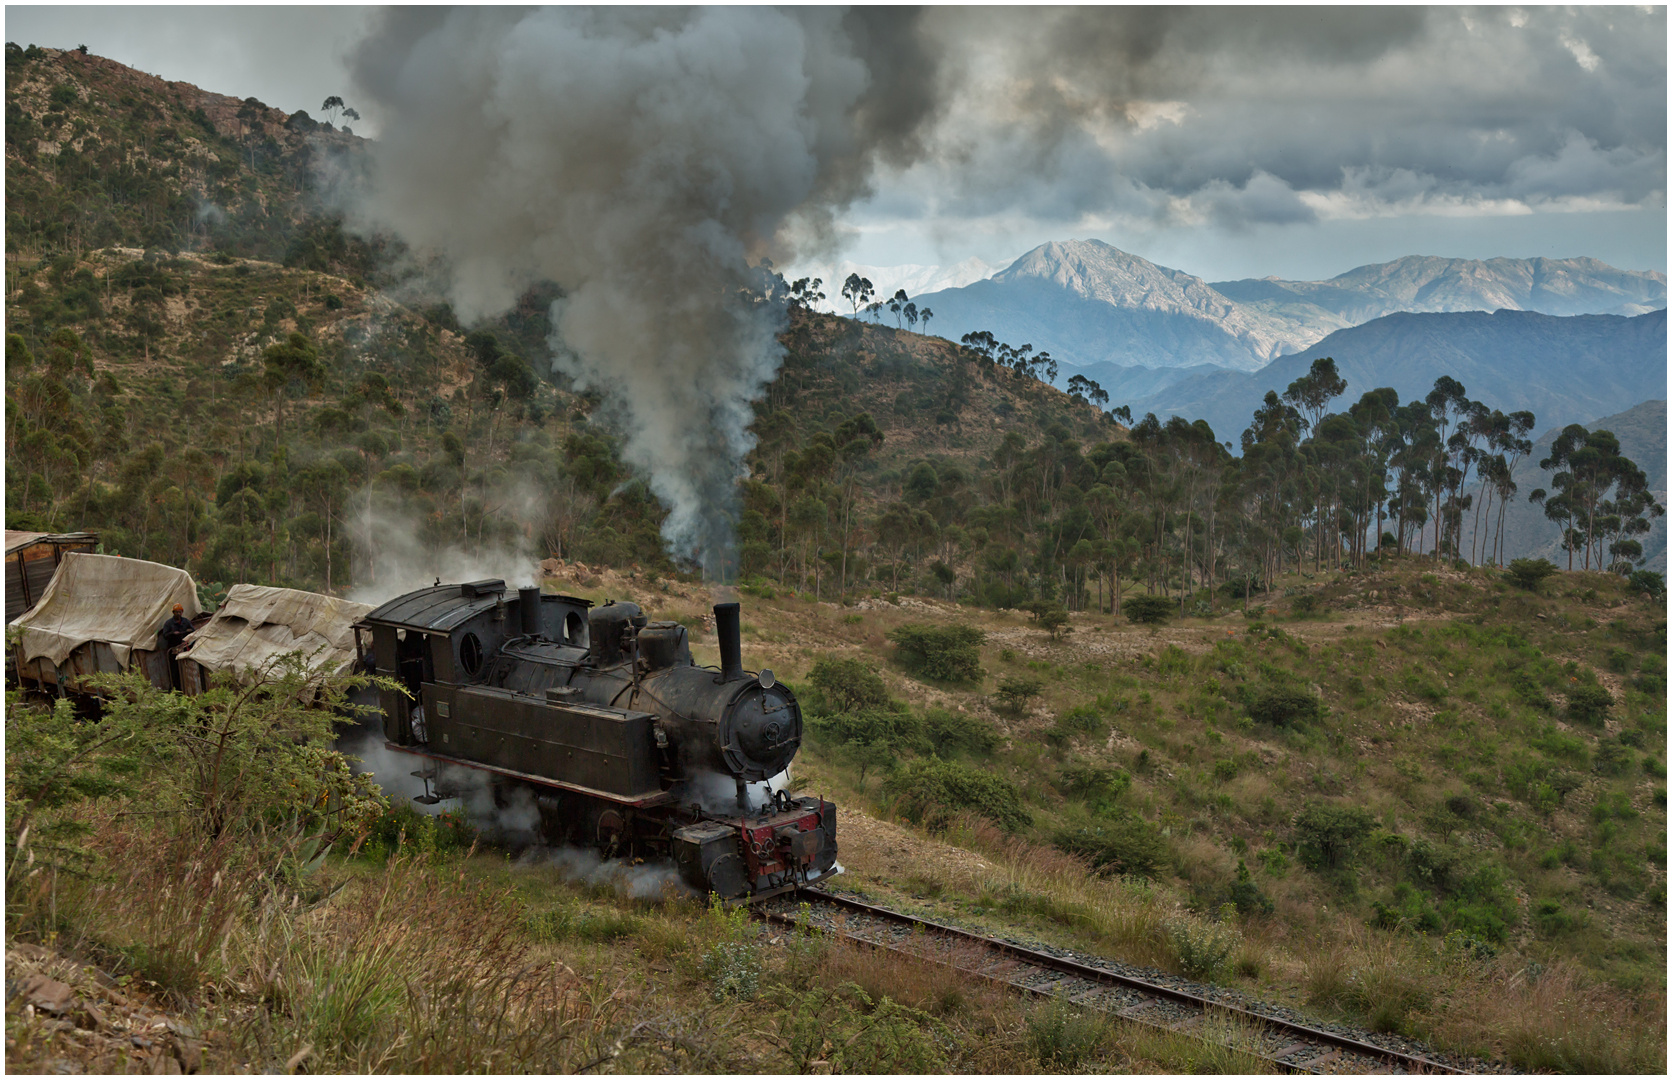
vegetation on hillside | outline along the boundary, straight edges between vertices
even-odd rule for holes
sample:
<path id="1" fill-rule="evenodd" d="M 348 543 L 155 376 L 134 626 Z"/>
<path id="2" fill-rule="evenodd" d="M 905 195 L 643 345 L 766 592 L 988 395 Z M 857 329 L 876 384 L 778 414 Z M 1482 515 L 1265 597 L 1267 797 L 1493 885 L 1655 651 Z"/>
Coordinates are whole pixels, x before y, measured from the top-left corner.
<path id="1" fill-rule="evenodd" d="M 1206 425 L 1106 413 L 1090 385 L 1068 396 L 1040 381 L 1040 354 L 976 335 L 961 344 L 795 307 L 782 370 L 758 406 L 738 525 L 740 585 L 757 615 L 747 645 L 798 687 L 809 714 L 805 769 L 843 802 L 964 846 L 955 867 L 851 860 L 853 884 L 1155 965 L 1535 1068 L 1629 1071 L 1664 1069 L 1666 637 L 1660 576 L 1635 569 L 1634 535 L 1658 507 L 1601 432 L 1568 437 L 1545 512 L 1561 518 L 1578 571 L 1532 561 L 1493 570 L 1512 471 L 1534 421 L 1472 401 L 1451 378 L 1410 404 L 1376 389 L 1344 407 L 1330 360 L 1266 398 L 1234 455 Z M 682 596 L 658 534 L 664 511 L 620 457 L 595 404 L 544 364 L 552 283 L 491 324 L 461 327 L 448 309 L 385 290 L 399 263 L 316 212 L 308 155 L 350 139 L 78 54 L 8 49 L 7 527 L 98 530 L 108 551 L 185 566 L 202 581 L 293 585 L 335 592 L 377 584 L 384 555 L 403 545 L 471 553 L 501 548 L 653 573 L 629 579 L 647 606 L 690 621 L 709 598 Z M 433 819 L 323 817 L 373 808 L 310 727 L 231 725 L 239 762 L 277 765 L 261 783 L 210 785 L 192 724 L 231 724 L 231 698 L 184 705 L 136 689 L 104 726 L 78 725 L 64 710 L 8 710 L 8 934 L 59 942 L 225 1022 L 227 1060 L 281 1067 L 308 1044 L 322 1069 L 791 1069 L 839 1059 L 842 1069 L 1186 1068 L 1186 1057 L 1078 1016 L 1031 1013 L 940 977 L 824 947 L 766 956 L 721 915 L 675 899 L 620 907 L 547 871 L 448 848 Z M 748 1031 L 722 1001 L 749 992 L 770 1000 Z M 451 927 L 450 953 L 412 927 Z M 813 1042 L 812 1015 L 841 1038 Z"/>

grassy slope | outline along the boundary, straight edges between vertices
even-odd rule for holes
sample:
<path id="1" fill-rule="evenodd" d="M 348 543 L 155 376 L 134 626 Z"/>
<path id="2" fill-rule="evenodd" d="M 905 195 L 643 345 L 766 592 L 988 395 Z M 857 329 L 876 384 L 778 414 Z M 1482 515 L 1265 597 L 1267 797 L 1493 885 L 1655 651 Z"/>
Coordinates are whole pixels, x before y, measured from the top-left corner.
<path id="1" fill-rule="evenodd" d="M 1230 614 L 1147 630 L 1095 614 L 1076 614 L 1073 633 L 1056 642 L 1018 613 L 981 611 L 918 600 L 843 608 L 802 599 L 744 597 L 745 656 L 798 684 L 821 656 L 859 656 L 877 664 L 897 699 L 963 711 L 997 726 L 1002 748 L 981 765 L 1019 784 L 1037 820 L 1032 833 L 1010 838 L 974 820 L 939 844 L 913 829 L 866 822 L 843 844 L 848 883 L 894 901 L 1180 971 L 1180 957 L 1163 924 L 1178 904 L 1211 916 L 1244 860 L 1275 913 L 1241 920 L 1245 943 L 1223 978 L 1253 993 L 1435 1039 L 1453 1049 L 1511 1054 L 1522 1067 L 1560 1066 L 1549 1041 L 1577 1030 L 1529 981 L 1529 970 L 1559 971 L 1577 997 L 1636 1018 L 1624 1029 L 1648 1040 L 1637 1052 L 1659 1053 L 1665 962 L 1664 618 L 1605 574 L 1562 577 L 1543 595 L 1512 589 L 1490 573 L 1432 570 L 1424 560 L 1374 572 L 1285 582 L 1293 595 L 1250 617 Z M 1162 828 L 1172 853 L 1153 891 L 1094 880 L 1044 845 L 1056 824 L 1097 819 L 1064 776 L 1074 764 L 1115 766 L 1133 777 L 1119 803 Z M 893 665 L 886 632 L 908 621 L 976 624 L 987 632 L 982 690 L 923 684 Z M 1319 872 L 1304 867 L 1293 819 L 1308 804 L 1367 807 L 1376 822 L 1347 871 Z M 814 743 L 799 762 L 799 782 L 879 819 L 892 819 L 886 763 L 873 764 L 864 785 L 841 748 Z M 1327 710 L 1323 721 L 1288 730 L 1254 724 L 1232 698 L 1237 685 L 1286 681 L 1317 691 Z M 1475 934 L 1495 902 L 1507 926 L 1489 961 L 1448 967 L 1445 932 L 1461 925 Z M 613 578 L 601 588 L 693 622 L 710 598 Z M 1603 727 L 1568 720 L 1563 691 L 1593 676 L 1617 701 Z M 1022 717 L 995 711 L 988 695 L 1002 676 L 1040 677 L 1047 689 Z M 1063 731 L 1058 716 L 1101 698 L 1104 723 L 1093 732 Z M 1376 971 L 1395 1003 L 1384 1008 L 1351 988 L 1351 970 Z M 1556 803 L 1521 777 L 1566 777 L 1574 786 Z M 1373 928 L 1378 900 L 1408 917 L 1399 932 Z M 1503 876 L 1495 889 L 1465 880 L 1482 866 Z M 1426 872 L 1403 853 L 1419 845 L 1434 853 Z M 1588 1067 L 1633 1060 L 1618 1044 Z M 1315 614 L 1294 613 L 1295 599 L 1311 596 Z M 698 660 L 714 660 L 712 645 L 699 637 Z M 1421 933 L 1424 905 L 1441 925 Z"/>
<path id="2" fill-rule="evenodd" d="M 1555 597 L 1509 592 L 1486 577 L 1411 566 L 1362 577 L 1285 583 L 1321 597 L 1326 614 L 1291 622 L 1285 600 L 1262 618 L 1284 636 L 1256 634 L 1241 616 L 1189 621 L 1154 632 L 1080 613 L 1067 640 L 1055 643 L 1016 613 L 956 609 L 924 600 L 843 609 L 797 597 L 744 598 L 747 658 L 800 681 L 821 655 L 856 655 L 878 663 L 897 698 L 960 709 L 996 725 L 1006 738 L 986 767 L 1017 782 L 1037 819 L 1032 834 L 1008 838 L 974 821 L 942 843 L 889 821 L 887 780 L 872 770 L 864 785 L 833 747 L 809 747 L 800 778 L 838 797 L 850 813 L 843 854 L 853 883 L 901 902 L 934 903 L 968 918 L 1174 968 L 1181 959 L 1163 924 L 1185 904 L 1210 911 L 1243 858 L 1277 913 L 1243 923 L 1244 945 L 1226 978 L 1253 990 L 1363 1017 L 1370 1010 L 1345 973 L 1359 970 L 1403 1004 L 1380 1019 L 1464 1047 L 1518 1050 L 1525 1065 L 1552 1064 L 1551 1040 L 1602 1010 L 1651 1016 L 1664 983 L 1664 777 L 1641 760 L 1664 766 L 1664 623 L 1601 576 L 1558 579 Z M 39 342 L 57 325 L 74 325 L 91 345 L 132 447 L 157 438 L 201 457 L 180 461 L 181 480 L 212 498 L 215 472 L 266 435 L 277 405 L 258 379 L 260 349 L 295 328 L 315 336 L 332 370 L 322 390 L 284 400 L 286 431 L 302 431 L 365 370 L 384 372 L 408 408 L 403 418 L 369 417 L 403 440 L 381 467 L 437 457 L 441 431 L 426 420 L 435 399 L 460 405 L 471 362 L 454 331 L 365 287 L 349 272 L 288 269 L 271 260 L 186 255 L 160 266 L 171 282 L 149 331 L 117 276 L 139 253 L 104 249 L 54 265 L 8 259 L 7 328 Z M 948 342 L 823 316 L 804 324 L 772 397 L 810 427 L 869 410 L 886 433 L 865 480 L 871 497 L 888 497 L 902 468 L 922 456 L 980 461 L 1009 429 L 1035 433 L 1058 421 L 1088 442 L 1111 434 L 1057 391 L 995 371 L 973 379 L 959 400 Z M 692 955 L 720 932 L 678 905 L 633 911 L 617 928 L 530 932 L 538 949 L 588 975 L 588 994 L 656 972 L 624 994 L 647 1010 L 673 999 L 688 1041 L 673 1065 L 787 1068 L 770 1041 L 722 1025 Z M 1505 870 L 1515 912 L 1497 957 L 1483 964 L 1441 965 L 1431 940 L 1366 928 L 1373 906 L 1412 876 L 1381 835 L 1426 841 Z M 1127 769 L 1133 781 L 1118 803 L 1166 831 L 1173 856 L 1153 889 L 1091 878 L 1043 843 L 1057 823 L 1085 820 L 1094 812 L 1065 790 L 1063 768 L 1076 762 Z M 892 666 L 885 632 L 905 621 L 972 622 L 989 632 L 982 689 L 927 686 Z M 1321 875 L 1300 867 L 1291 822 L 1307 800 L 1371 808 L 1381 829 L 1349 875 Z M 1015 1070 L 1040 1067 L 1021 1015 L 914 998 L 979 1037 L 979 1054 L 947 1065 Z M 534 912 L 583 909 L 604 928 L 614 905 L 540 867 L 506 870 L 502 859 L 478 856 L 467 875 L 515 887 Z M 1294 732 L 1254 726 L 1232 698 L 1239 686 L 1295 679 L 1322 694 L 1328 718 Z M 1664 1061 L 1662 1025 L 1634 1019 L 1578 1063 L 1602 1071 Z M 1566 723 L 1559 688 L 1571 660 L 1621 700 L 1605 730 Z M 603 573 L 601 589 L 692 620 L 712 601 L 704 590 Z M 1510 788 L 1523 760 L 1583 781 L 1555 807 Z M 1005 675 L 1040 677 L 1047 689 L 1024 717 L 995 713 L 986 696 Z M 1186 1067 L 1186 1058 L 1111 1041 L 1094 1061 L 1105 1068 Z M 260 174 L 208 193 L 242 215 L 283 190 Z M 468 447 L 474 469 L 509 467 L 512 441 L 487 442 L 488 417 L 478 414 Z M 1519 683 L 1505 664 L 1521 658 L 1493 628 L 1511 627 L 1532 654 L 1558 664 Z M 1643 736 L 1620 776 L 1595 772 L 1594 763 L 1622 734 Z M 1102 697 L 1096 733 L 1058 730 L 1059 714 Z M 573 399 L 552 387 L 546 442 L 571 424 Z M 100 84 L 66 57 L 53 62 L 121 107 L 121 89 Z M 207 104 L 212 125 L 234 125 L 237 101 Z M 644 1050 L 617 1067 L 663 1068 L 663 1051 Z M 1575 986 L 1565 1019 L 1542 997 Z M 218 135 L 221 161 L 243 148 L 231 135 Z M 339 1068 L 364 1066 L 351 1052 L 332 1050 Z M 506 335 L 539 339 L 533 318 Z M 834 960 L 819 978 L 853 977 Z M 8 146 L 8 181 L 25 176 Z M 1529 960 L 1558 975 L 1531 981 Z M 1468 817 L 1442 811 L 1459 794 Z M 1432 903 L 1456 898 L 1422 885 Z M 691 1032 L 716 1033 L 705 1050 Z"/>

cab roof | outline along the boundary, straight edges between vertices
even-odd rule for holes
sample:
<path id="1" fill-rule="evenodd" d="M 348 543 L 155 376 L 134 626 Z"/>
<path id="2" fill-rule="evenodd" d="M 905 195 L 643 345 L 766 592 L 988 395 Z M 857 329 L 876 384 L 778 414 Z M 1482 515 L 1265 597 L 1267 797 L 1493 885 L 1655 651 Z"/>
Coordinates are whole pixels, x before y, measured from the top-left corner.
<path id="1" fill-rule="evenodd" d="M 414 591 L 395 598 L 372 610 L 364 617 L 367 623 L 383 623 L 411 629 L 449 632 L 481 613 L 494 608 L 509 591 L 515 599 L 515 590 L 506 590 L 503 580 L 491 579 L 475 582 L 437 586 Z M 590 600 L 564 595 L 551 598 L 586 609 L 593 605 Z"/>

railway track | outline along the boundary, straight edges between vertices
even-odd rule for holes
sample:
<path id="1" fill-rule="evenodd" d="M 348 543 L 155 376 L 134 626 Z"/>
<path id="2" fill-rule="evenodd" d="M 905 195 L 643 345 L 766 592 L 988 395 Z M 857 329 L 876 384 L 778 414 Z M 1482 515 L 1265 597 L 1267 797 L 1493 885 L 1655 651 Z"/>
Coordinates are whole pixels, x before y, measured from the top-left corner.
<path id="1" fill-rule="evenodd" d="M 950 966 L 992 983 L 1036 997 L 1055 998 L 1110 1013 L 1126 1021 L 1229 1045 L 1262 1058 L 1284 1072 L 1317 1074 L 1462 1073 L 1466 1071 L 1438 1060 L 1406 1053 L 1202 997 L 1197 994 L 1064 958 L 817 889 L 808 888 L 757 906 L 756 914 L 772 923 L 794 927 L 801 902 L 811 905 L 814 925 L 847 939 L 928 962 Z"/>

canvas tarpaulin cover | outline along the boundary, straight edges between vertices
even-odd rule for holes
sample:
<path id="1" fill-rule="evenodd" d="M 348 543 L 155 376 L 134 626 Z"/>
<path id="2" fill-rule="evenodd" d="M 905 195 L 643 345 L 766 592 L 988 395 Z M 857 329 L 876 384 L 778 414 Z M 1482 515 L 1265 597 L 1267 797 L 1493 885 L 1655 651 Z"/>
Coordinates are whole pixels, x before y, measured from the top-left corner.
<path id="1" fill-rule="evenodd" d="M 127 667 L 131 650 L 159 648 L 158 633 L 171 616 L 172 605 L 181 604 L 188 619 L 201 611 L 193 579 L 186 571 L 153 562 L 103 555 L 72 552 L 66 554 L 38 603 L 11 623 L 22 630 L 19 643 L 24 664 L 43 656 L 59 667 L 74 650 L 89 641 L 107 642 L 120 665 Z"/>
<path id="2" fill-rule="evenodd" d="M 260 671 L 285 653 L 298 652 L 307 657 L 310 670 L 326 674 L 339 674 L 357 659 L 352 625 L 366 615 L 373 606 L 304 591 L 244 584 L 234 586 L 212 619 L 190 637 L 182 656 L 196 661 L 207 670 L 240 673 L 253 669 Z"/>

